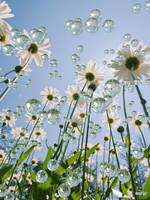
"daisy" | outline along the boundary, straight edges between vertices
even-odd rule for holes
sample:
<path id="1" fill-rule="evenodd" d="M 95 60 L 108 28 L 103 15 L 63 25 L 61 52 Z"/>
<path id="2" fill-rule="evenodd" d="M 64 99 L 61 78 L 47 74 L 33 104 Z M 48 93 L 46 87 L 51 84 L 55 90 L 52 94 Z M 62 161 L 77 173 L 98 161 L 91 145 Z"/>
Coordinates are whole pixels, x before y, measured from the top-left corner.
<path id="1" fill-rule="evenodd" d="M 85 82 L 83 83 L 88 82 L 88 85 L 92 83 L 93 82 L 97 83 L 97 84 L 103 81 L 104 79 L 104 74 L 102 70 L 98 64 L 97 66 L 97 63 L 93 61 L 89 61 L 87 66 L 86 69 L 79 72 L 78 73 L 78 78 L 76 80 L 77 83 L 83 82 Z"/>
<path id="2" fill-rule="evenodd" d="M 143 128 L 147 128 L 148 126 L 147 122 L 143 121 L 140 120 L 139 117 L 140 114 L 138 112 L 137 115 L 132 117 L 132 119 L 130 123 L 129 121 L 129 125 L 132 129 L 133 128 L 137 131 L 139 131 L 139 127 L 142 131 Z"/>
<path id="3" fill-rule="evenodd" d="M 70 85 L 72 86 L 68 86 L 66 93 L 68 94 L 68 98 L 67 96 L 68 100 L 69 104 L 70 103 L 74 102 L 72 103 L 76 103 L 78 100 L 78 105 L 81 106 L 83 106 L 85 104 L 85 100 L 81 97 L 80 96 L 81 89 L 80 88 L 78 85 Z"/>
<path id="4" fill-rule="evenodd" d="M 49 103 L 48 104 L 51 109 L 52 108 L 53 108 L 55 103 L 55 99 L 60 98 L 59 91 L 57 89 L 50 87 L 45 87 L 43 91 L 40 92 L 40 94 L 43 98 L 43 104 Z"/>
<path id="5" fill-rule="evenodd" d="M 45 129 L 40 128 L 38 129 L 36 129 L 33 131 L 33 135 L 32 135 L 35 140 L 39 142 L 40 140 L 45 138 L 46 134 L 47 133 L 43 130 Z"/>
<path id="6" fill-rule="evenodd" d="M 29 113 L 27 113 L 26 116 L 28 118 L 27 122 L 32 124 L 33 126 L 37 121 L 37 119 L 39 124 L 41 122 L 38 115 L 33 115 Z"/>
<path id="7" fill-rule="evenodd" d="M 7 44 L 13 44 L 13 43 L 10 38 L 9 35 L 10 29 L 11 31 L 11 26 L 4 21 L 2 20 L 0 20 L 0 47 L 1 47 Z"/>
<path id="8" fill-rule="evenodd" d="M 49 39 L 45 39 L 42 44 L 37 44 L 33 42 L 32 41 L 31 37 L 30 36 L 27 32 L 28 31 L 24 30 L 24 34 L 30 39 L 30 42 L 31 40 L 29 48 L 24 50 L 20 50 L 17 54 L 17 56 L 20 56 L 20 58 L 23 58 L 25 63 L 30 63 L 30 65 L 33 59 L 34 59 L 35 62 L 37 66 L 43 66 L 42 54 L 43 55 L 47 54 L 49 58 L 51 53 L 50 50 L 45 50 L 51 46 L 49 43 Z"/>
<path id="9" fill-rule="evenodd" d="M 76 118 L 78 118 L 82 121 L 84 121 L 86 116 L 86 108 L 85 107 L 81 107 L 81 108 L 76 109 L 75 114 L 74 114 Z"/>
<path id="10" fill-rule="evenodd" d="M 118 115 L 118 114 L 110 112 L 109 115 L 109 119 L 107 118 L 107 114 L 105 113 L 104 112 L 102 121 L 103 125 L 107 127 L 108 128 L 109 128 L 109 124 L 110 124 L 112 129 L 117 129 L 119 126 L 121 121 L 119 116 Z"/>
<path id="11" fill-rule="evenodd" d="M 38 160 L 36 158 L 32 158 L 31 162 L 32 164 L 32 166 L 36 167 L 38 164 Z"/>
<path id="12" fill-rule="evenodd" d="M 6 155 L 6 154 L 1 148 L 0 150 L 0 163 L 5 159 Z"/>
<path id="13" fill-rule="evenodd" d="M 144 48 L 142 43 L 141 43 L 135 48 L 131 47 L 131 45 L 130 44 L 126 44 L 129 46 L 128 50 L 124 48 L 124 47 L 122 44 L 118 51 L 118 56 L 116 57 L 122 58 L 121 64 L 117 59 L 112 60 L 112 67 L 114 70 L 114 76 L 119 80 L 127 80 L 131 82 L 133 82 L 133 78 L 132 77 L 131 72 L 134 72 L 134 75 L 135 79 L 142 79 L 142 76 L 149 77 L 150 65 L 150 63 L 146 63 L 145 60 L 149 55 L 145 55 L 150 49 L 150 47 L 145 46 Z M 144 54 L 142 53 L 145 52 Z"/>
<path id="14" fill-rule="evenodd" d="M 21 138 L 19 139 L 24 139 L 27 135 L 27 133 L 21 128 L 15 128 L 17 129 L 12 129 L 11 132 L 14 138 L 18 139 Z"/>
<path id="15" fill-rule="evenodd" d="M 19 62 L 20 60 L 20 64 L 15 67 L 15 72 L 18 73 L 23 72 L 22 76 L 24 74 L 26 77 L 30 71 L 31 73 L 32 71 L 33 70 L 29 68 L 29 63 L 27 62 L 26 64 L 25 59 L 21 58 L 20 58 Z"/>
<path id="16" fill-rule="evenodd" d="M 79 129 L 82 125 L 83 123 L 79 118 L 73 117 L 75 118 L 71 119 L 70 124 L 74 130 L 77 130 L 78 127 Z"/>
<path id="17" fill-rule="evenodd" d="M 102 155 L 104 151 L 104 147 L 103 146 L 99 144 L 96 149 L 95 152 L 96 155 Z"/>
<path id="18" fill-rule="evenodd" d="M 4 1 L 0 3 L 0 19 L 9 18 L 13 17 L 14 15 L 10 13 L 11 11 L 11 10 L 8 5 L 5 1 Z"/>
<path id="19" fill-rule="evenodd" d="M 1 122 L 2 120 L 3 125 L 7 125 L 11 127 L 15 124 L 15 120 L 16 120 L 14 116 L 13 116 L 11 112 L 10 114 L 8 109 L 3 109 L 1 113 L 0 114 Z"/>

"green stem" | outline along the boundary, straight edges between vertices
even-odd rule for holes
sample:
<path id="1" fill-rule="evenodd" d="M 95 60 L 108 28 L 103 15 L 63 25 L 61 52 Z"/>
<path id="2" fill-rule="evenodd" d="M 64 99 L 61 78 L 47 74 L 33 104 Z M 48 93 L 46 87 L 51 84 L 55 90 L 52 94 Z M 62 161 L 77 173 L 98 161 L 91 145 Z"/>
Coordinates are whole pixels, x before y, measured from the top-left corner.
<path id="1" fill-rule="evenodd" d="M 128 162 L 129 172 L 131 177 L 132 189 L 132 193 L 135 198 L 135 200 L 137 200 L 136 193 L 136 189 L 133 175 L 132 171 L 131 160 L 131 145 L 130 132 L 129 127 L 127 122 L 126 131 L 127 129 L 127 134 L 129 142 L 128 147 L 128 156 L 127 154 Z M 123 102 L 124 114 L 126 120 L 127 118 L 126 106 L 125 97 L 125 86 L 123 86 Z"/>

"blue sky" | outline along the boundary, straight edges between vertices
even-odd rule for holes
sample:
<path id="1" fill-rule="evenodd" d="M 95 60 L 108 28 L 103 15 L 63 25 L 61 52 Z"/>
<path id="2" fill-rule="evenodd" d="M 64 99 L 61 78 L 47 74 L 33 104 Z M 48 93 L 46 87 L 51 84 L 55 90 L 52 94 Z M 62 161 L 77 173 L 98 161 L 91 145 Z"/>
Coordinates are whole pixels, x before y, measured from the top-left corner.
<path id="1" fill-rule="evenodd" d="M 17 28 L 21 30 L 25 29 L 29 31 L 30 29 L 45 26 L 48 31 L 48 36 L 50 39 L 52 53 L 51 58 L 56 58 L 58 61 L 58 69 L 63 78 L 62 81 L 48 78 L 48 73 L 51 71 L 46 62 L 43 67 L 37 67 L 33 61 L 31 67 L 34 71 L 28 75 L 30 76 L 19 79 L 19 86 L 17 92 L 11 90 L 0 104 L 0 110 L 3 108 L 9 108 L 14 110 L 17 105 L 23 105 L 28 99 L 35 98 L 40 99 L 40 91 L 46 86 L 51 86 L 59 89 L 61 94 L 65 96 L 65 90 L 69 84 L 73 84 L 75 77 L 74 73 L 75 69 L 71 59 L 71 55 L 76 52 L 76 46 L 80 44 L 84 45 L 84 51 L 81 55 L 81 59 L 79 64 L 85 64 L 91 59 L 96 61 L 102 65 L 103 60 L 110 60 L 111 57 L 104 54 L 104 49 L 110 49 L 114 48 L 116 50 L 121 42 L 123 42 L 123 35 L 128 32 L 132 34 L 132 39 L 137 39 L 144 42 L 146 45 L 150 45 L 149 35 L 150 36 L 149 22 L 150 20 L 150 12 L 146 12 L 144 9 L 144 3 L 147 2 L 142 0 L 137 3 L 141 3 L 142 7 L 141 13 L 137 15 L 132 13 L 132 5 L 137 2 L 137 1 L 129 0 L 124 1 L 116 0 L 65 0 L 6 0 L 16 17 L 6 20 L 13 28 Z M 65 22 L 69 19 L 73 19 L 79 17 L 85 22 L 91 10 L 96 8 L 101 10 L 102 15 L 102 19 L 99 30 L 93 34 L 87 33 L 85 30 L 80 36 L 72 35 L 65 27 Z M 11 57 L 7 57 L 0 52 L 0 65 L 4 73 L 8 71 L 18 64 L 18 60 L 15 56 Z M 111 33 L 104 32 L 101 26 L 105 19 L 112 19 L 115 23 L 115 30 Z M 58 133 L 58 128 L 46 126 L 46 129 L 48 133 L 48 140 L 51 144 L 56 140 Z M 109 69 L 103 66 L 106 76 L 106 80 L 112 77 Z M 148 86 L 143 86 L 143 92 L 146 96 L 147 100 L 150 100 L 150 96 L 147 92 Z M 28 79 L 31 79 L 31 84 L 28 89 L 24 87 Z M 128 100 L 137 98 L 135 92 Z M 141 107 L 136 105 L 135 109 L 141 110 Z"/>

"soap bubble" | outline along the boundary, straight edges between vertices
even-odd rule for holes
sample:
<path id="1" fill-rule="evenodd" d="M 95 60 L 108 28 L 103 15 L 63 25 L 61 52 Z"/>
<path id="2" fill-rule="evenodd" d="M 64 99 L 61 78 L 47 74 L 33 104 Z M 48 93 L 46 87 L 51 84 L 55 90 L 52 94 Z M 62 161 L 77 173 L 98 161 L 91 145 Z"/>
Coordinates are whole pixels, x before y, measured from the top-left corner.
<path id="1" fill-rule="evenodd" d="M 89 17 L 92 18 L 96 18 L 98 22 L 100 22 L 102 17 L 101 12 L 99 9 L 95 9 L 91 10 Z"/>
<path id="2" fill-rule="evenodd" d="M 37 182 L 42 183 L 46 182 L 48 178 L 48 175 L 46 171 L 42 170 L 38 171 L 38 173 L 36 174 L 36 178 Z"/>
<path id="3" fill-rule="evenodd" d="M 48 162 L 47 167 L 50 171 L 55 171 L 59 166 L 59 162 L 57 160 L 53 159 L 52 159 Z"/>
<path id="4" fill-rule="evenodd" d="M 133 47 L 137 47 L 139 43 L 140 42 L 136 39 L 133 39 L 131 42 L 131 46 Z"/>
<path id="5" fill-rule="evenodd" d="M 102 26 L 104 31 L 107 32 L 112 32 L 114 29 L 114 21 L 110 19 L 106 20 L 105 20 Z"/>
<path id="6" fill-rule="evenodd" d="M 130 33 L 126 33 L 126 35 L 125 33 L 123 37 L 126 42 L 130 41 L 131 39 L 131 34 Z"/>
<path id="7" fill-rule="evenodd" d="M 95 98 L 92 103 L 92 110 L 97 113 L 103 113 L 106 109 L 107 108 L 105 99 L 103 98 Z"/>
<path id="8" fill-rule="evenodd" d="M 144 153 L 143 149 L 138 147 L 134 147 L 132 150 L 132 152 L 133 156 L 137 159 L 141 159 L 144 155 Z"/>
<path id="9" fill-rule="evenodd" d="M 113 80 L 109 80 L 105 83 L 104 88 L 104 90 L 107 95 L 114 96 L 118 94 L 119 94 L 119 93 L 121 89 L 121 88 L 120 84 L 118 80 L 112 79 Z"/>
<path id="10" fill-rule="evenodd" d="M 74 20 L 72 24 L 71 25 L 70 29 L 72 33 L 72 34 L 77 35 L 81 34 L 83 32 L 83 28 L 82 21 L 78 20 Z"/>
<path id="11" fill-rule="evenodd" d="M 47 113 L 47 120 L 49 124 L 53 125 L 59 123 L 61 118 L 61 113 L 56 109 L 50 109 Z"/>
<path id="12" fill-rule="evenodd" d="M 70 187 L 74 187 L 78 185 L 80 182 L 80 176 L 77 176 L 79 175 L 75 172 L 70 173 L 67 177 L 67 182 Z"/>
<path id="13" fill-rule="evenodd" d="M 58 193 L 61 197 L 66 198 L 70 195 L 71 191 L 71 190 L 70 186 L 66 183 L 64 183 L 60 185 L 58 189 Z"/>
<path id="14" fill-rule="evenodd" d="M 25 110 L 29 113 L 34 115 L 35 114 L 39 113 L 41 110 L 41 102 L 36 99 L 31 99 L 27 101 L 25 105 Z"/>
<path id="15" fill-rule="evenodd" d="M 98 21 L 96 18 L 88 18 L 86 22 L 85 23 L 85 27 L 86 31 L 90 33 L 94 33 L 98 31 L 99 26 Z"/>
<path id="16" fill-rule="evenodd" d="M 120 169 L 118 172 L 118 177 L 121 182 L 124 183 L 128 182 L 130 180 L 130 176 L 129 172 L 125 169 Z"/>

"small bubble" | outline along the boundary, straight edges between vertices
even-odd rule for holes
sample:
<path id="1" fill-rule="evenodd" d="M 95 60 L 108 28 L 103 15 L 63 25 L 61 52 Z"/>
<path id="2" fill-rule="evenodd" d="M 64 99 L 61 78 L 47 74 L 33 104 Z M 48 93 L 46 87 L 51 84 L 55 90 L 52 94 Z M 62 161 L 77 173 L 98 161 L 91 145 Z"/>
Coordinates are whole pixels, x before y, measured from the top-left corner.
<path id="1" fill-rule="evenodd" d="M 57 67 L 58 65 L 58 63 L 56 59 L 51 59 L 49 65 L 51 67 Z"/>
<path id="2" fill-rule="evenodd" d="M 126 33 L 125 35 L 124 33 L 123 39 L 126 41 L 130 41 L 131 39 L 131 34 L 130 33 Z"/>
<path id="3" fill-rule="evenodd" d="M 135 14 L 139 14 L 141 10 L 141 4 L 139 3 L 135 3 L 132 7 L 132 12 Z"/>
<path id="4" fill-rule="evenodd" d="M 105 54 L 109 54 L 109 49 L 105 49 L 104 52 Z"/>
<path id="5" fill-rule="evenodd" d="M 133 47 L 137 47 L 139 43 L 140 42 L 136 39 L 133 39 L 131 42 L 131 46 Z"/>
<path id="6" fill-rule="evenodd" d="M 81 19 L 80 21 L 79 18 L 75 19 L 77 20 L 74 20 L 70 26 L 70 31 L 71 29 L 72 34 L 77 35 L 81 34 L 83 31 L 83 27 Z"/>
<path id="7" fill-rule="evenodd" d="M 144 5 L 144 7 L 146 11 L 150 11 L 150 1 L 147 1 Z"/>
<path id="8" fill-rule="evenodd" d="M 71 58 L 72 60 L 72 62 L 77 62 L 81 59 L 80 58 L 77 54 L 72 54 Z"/>
<path id="9" fill-rule="evenodd" d="M 110 19 L 106 20 L 105 20 L 102 26 L 104 31 L 107 32 L 112 32 L 114 29 L 114 21 Z"/>
<path id="10" fill-rule="evenodd" d="M 99 25 L 98 20 L 97 19 L 93 17 L 94 18 L 88 18 L 86 22 L 85 23 L 85 27 L 86 31 L 90 33 L 94 33 L 98 31 Z"/>
<path id="11" fill-rule="evenodd" d="M 82 53 L 84 48 L 83 45 L 78 45 L 76 48 L 77 52 Z"/>

